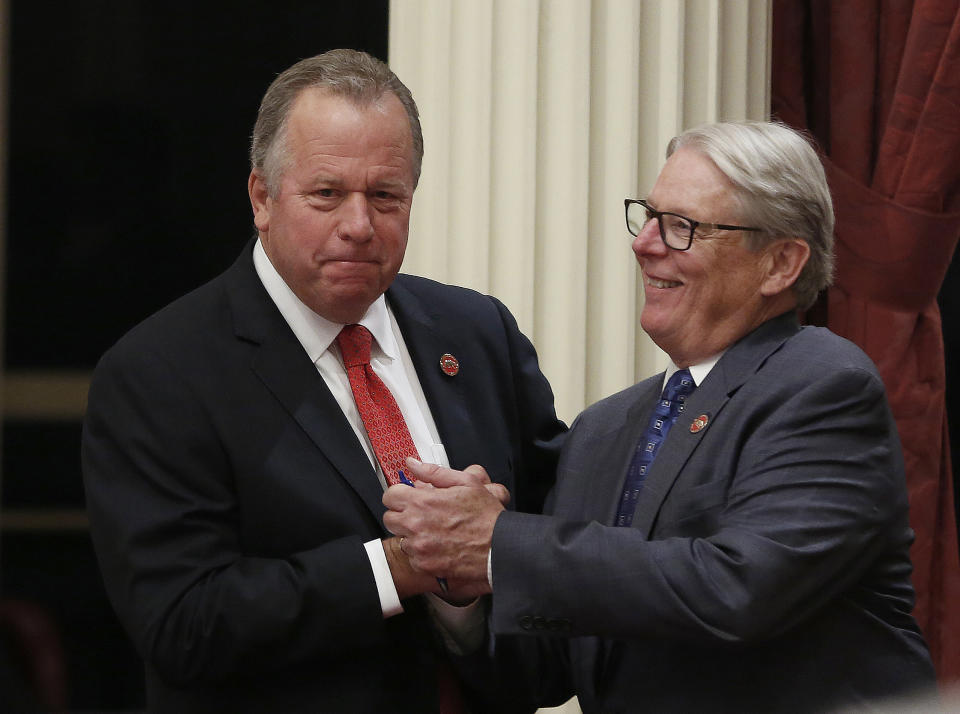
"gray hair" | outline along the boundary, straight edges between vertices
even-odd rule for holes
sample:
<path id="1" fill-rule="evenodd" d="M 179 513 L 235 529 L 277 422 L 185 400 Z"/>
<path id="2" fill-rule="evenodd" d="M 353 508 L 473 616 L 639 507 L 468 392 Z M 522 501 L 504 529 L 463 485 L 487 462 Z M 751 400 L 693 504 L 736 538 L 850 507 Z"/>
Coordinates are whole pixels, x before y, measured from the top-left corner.
<path id="1" fill-rule="evenodd" d="M 312 88 L 322 89 L 352 101 L 362 108 L 371 105 L 388 93 L 394 94 L 402 104 L 409 120 L 413 148 L 412 165 L 415 187 L 419 179 L 423 153 L 423 140 L 418 110 L 410 91 L 383 62 L 364 52 L 347 49 L 337 49 L 299 61 L 276 77 L 267 90 L 261 102 L 253 132 L 250 150 L 251 168 L 262 173 L 269 195 L 276 197 L 282 175 L 288 164 L 287 126 L 291 110 L 296 100 L 304 90 Z"/>
<path id="2" fill-rule="evenodd" d="M 741 220 L 762 231 L 749 233 L 748 246 L 752 251 L 779 238 L 797 237 L 807 241 L 811 255 L 793 286 L 799 309 L 806 309 L 813 305 L 819 292 L 832 284 L 834 264 L 833 243 L 834 216 L 831 197 L 823 166 L 811 144 L 803 135 L 781 123 L 772 122 L 743 121 L 708 124 L 689 130 L 670 141 L 667 150 L 667 158 L 680 148 L 691 148 L 708 157 L 736 186 Z"/>

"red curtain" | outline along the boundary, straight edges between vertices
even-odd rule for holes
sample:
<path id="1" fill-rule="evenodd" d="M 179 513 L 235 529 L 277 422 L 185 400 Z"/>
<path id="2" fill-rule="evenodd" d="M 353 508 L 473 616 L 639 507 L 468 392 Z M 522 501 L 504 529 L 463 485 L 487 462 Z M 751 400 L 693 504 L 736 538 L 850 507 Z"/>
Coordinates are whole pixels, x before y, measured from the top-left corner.
<path id="1" fill-rule="evenodd" d="M 772 113 L 778 118 L 813 135 L 823 155 L 837 214 L 837 276 L 822 306 L 828 327 L 860 345 L 877 365 L 884 379 L 903 445 L 916 541 L 911 551 L 917 600 L 915 614 L 926 636 L 941 682 L 960 680 L 960 567 L 946 414 L 943 337 L 936 299 L 960 233 L 960 0 L 774 0 Z"/>

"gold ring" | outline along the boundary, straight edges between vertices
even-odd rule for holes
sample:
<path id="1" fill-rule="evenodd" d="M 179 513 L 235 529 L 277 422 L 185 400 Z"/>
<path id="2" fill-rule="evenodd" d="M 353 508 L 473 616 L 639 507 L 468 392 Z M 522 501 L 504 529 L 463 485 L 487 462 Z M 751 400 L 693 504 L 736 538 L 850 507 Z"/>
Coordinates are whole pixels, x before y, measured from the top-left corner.
<path id="1" fill-rule="evenodd" d="M 401 536 L 399 542 L 399 547 L 400 551 L 406 555 L 406 554 L 403 548 L 403 545 L 405 538 L 404 536 Z"/>

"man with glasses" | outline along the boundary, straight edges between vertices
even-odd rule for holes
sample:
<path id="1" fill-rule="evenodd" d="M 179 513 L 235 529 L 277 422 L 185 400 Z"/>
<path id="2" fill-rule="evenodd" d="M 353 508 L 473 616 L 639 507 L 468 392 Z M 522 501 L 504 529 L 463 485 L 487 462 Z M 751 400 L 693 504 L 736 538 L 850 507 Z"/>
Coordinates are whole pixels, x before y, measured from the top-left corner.
<path id="1" fill-rule="evenodd" d="M 414 567 L 435 575 L 479 580 L 493 593 L 490 623 L 501 662 L 502 691 L 513 706 L 555 704 L 576 693 L 585 712 L 810 712 L 852 707 L 933 685 L 928 651 L 912 615 L 909 548 L 912 541 L 901 451 L 882 383 L 872 362 L 853 344 L 821 328 L 801 327 L 797 313 L 810 307 L 832 278 L 833 210 L 823 168 L 810 145 L 793 130 L 774 123 L 720 123 L 688 131 L 670 143 L 667 161 L 647 198 L 626 200 L 626 220 L 646 291 L 640 325 L 671 359 L 667 370 L 587 408 L 576 420 L 564 448 L 545 515 L 507 513 L 497 499 L 450 470 L 414 464 L 413 473 L 441 488 L 389 489 L 386 526 L 402 537 Z"/>

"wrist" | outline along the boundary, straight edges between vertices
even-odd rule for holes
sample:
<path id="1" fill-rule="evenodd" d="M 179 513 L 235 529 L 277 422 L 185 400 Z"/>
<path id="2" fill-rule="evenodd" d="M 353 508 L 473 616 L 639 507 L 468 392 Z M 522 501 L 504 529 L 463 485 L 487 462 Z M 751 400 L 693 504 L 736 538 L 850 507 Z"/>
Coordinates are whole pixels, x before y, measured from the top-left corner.
<path id="1" fill-rule="evenodd" d="M 415 570 L 406 555 L 400 547 L 401 538 L 394 536 L 382 540 L 383 547 L 398 596 L 401 600 L 409 597 L 427 592 L 432 592 L 437 589 L 437 580 L 429 575 Z"/>

